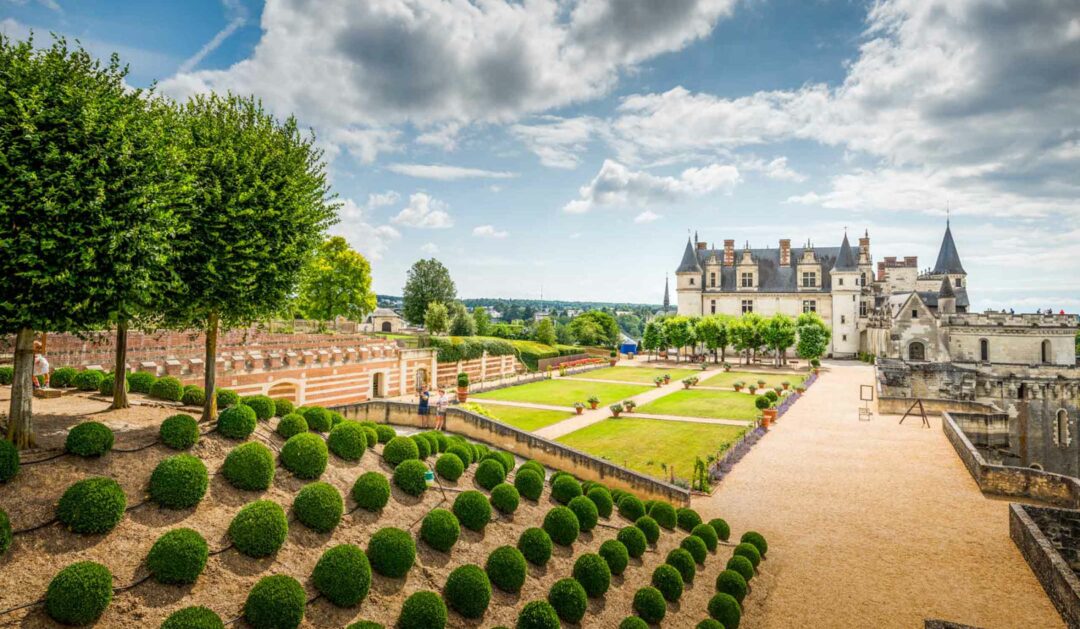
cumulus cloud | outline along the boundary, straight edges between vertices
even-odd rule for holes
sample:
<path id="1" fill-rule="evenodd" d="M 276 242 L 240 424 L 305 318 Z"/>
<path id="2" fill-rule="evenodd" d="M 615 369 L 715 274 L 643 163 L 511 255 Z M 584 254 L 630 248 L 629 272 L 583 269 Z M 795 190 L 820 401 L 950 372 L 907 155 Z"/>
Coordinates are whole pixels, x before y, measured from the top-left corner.
<path id="1" fill-rule="evenodd" d="M 577 167 L 581 160 L 580 155 L 587 150 L 588 143 L 603 127 L 605 123 L 598 118 L 586 116 L 574 118 L 564 118 L 553 116 L 543 116 L 535 124 L 517 124 L 512 126 L 510 131 L 538 156 L 542 164 L 555 168 L 572 169 Z"/>
<path id="2" fill-rule="evenodd" d="M 634 218 L 634 223 L 638 224 L 651 223 L 663 217 L 649 210 L 645 210 L 639 214 Z"/>
<path id="3" fill-rule="evenodd" d="M 770 179 L 795 182 L 802 182 L 806 180 L 807 176 L 794 170 L 788 166 L 787 159 L 784 155 L 768 161 L 760 158 L 745 158 L 738 161 L 739 168 L 745 171 L 749 171 L 760 172 Z"/>
<path id="4" fill-rule="evenodd" d="M 429 242 L 421 246 L 420 249 L 421 253 L 428 255 L 436 255 L 439 251 L 438 247 L 435 243 Z"/>
<path id="5" fill-rule="evenodd" d="M 492 225 L 481 225 L 474 228 L 472 232 L 474 236 L 485 238 L 500 239 L 506 238 L 509 235 L 507 231 L 497 229 Z"/>
<path id="6" fill-rule="evenodd" d="M 369 216 L 369 206 L 371 202 L 371 194 L 368 204 L 361 206 L 350 198 L 345 199 L 339 212 L 339 222 L 331 228 L 331 234 L 344 236 L 355 249 L 372 260 L 380 260 L 392 242 L 400 238 L 401 234 L 390 225 L 374 225 Z"/>
<path id="7" fill-rule="evenodd" d="M 717 191 L 728 193 L 741 181 L 740 173 L 735 166 L 715 164 L 699 168 L 689 168 L 681 172 L 678 177 L 655 175 L 646 171 L 635 171 L 613 160 L 605 160 L 598 174 L 586 185 L 579 189 L 579 198 L 571 201 L 564 206 L 564 211 L 570 213 L 583 213 L 600 206 L 626 207 L 631 206 L 645 206 L 657 203 L 676 201 L 687 197 L 698 196 Z"/>
<path id="8" fill-rule="evenodd" d="M 500 179 L 517 177 L 516 173 L 438 164 L 416 164 L 397 163 L 389 165 L 388 169 L 396 173 L 412 177 L 449 181 L 471 178 L 493 178 Z"/>
<path id="9" fill-rule="evenodd" d="M 391 219 L 393 223 L 409 227 L 435 229 L 448 228 L 453 226 L 453 220 L 447 211 L 447 204 L 422 192 L 411 194 L 407 206 Z"/>
<path id="10" fill-rule="evenodd" d="M 390 190 L 380 193 L 369 193 L 366 203 L 364 205 L 365 209 L 371 210 L 390 205 L 396 204 L 400 200 L 400 196 L 395 190 Z"/>

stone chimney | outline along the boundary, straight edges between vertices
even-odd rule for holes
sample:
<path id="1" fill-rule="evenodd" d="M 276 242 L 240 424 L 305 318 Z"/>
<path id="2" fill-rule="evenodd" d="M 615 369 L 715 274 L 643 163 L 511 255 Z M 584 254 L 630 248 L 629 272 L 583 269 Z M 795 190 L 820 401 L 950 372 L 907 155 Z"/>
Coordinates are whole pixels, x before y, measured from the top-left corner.
<path id="1" fill-rule="evenodd" d="M 780 265 L 785 267 L 791 265 L 790 247 L 791 243 L 791 239 L 779 239 L 780 255 Z"/>
<path id="2" fill-rule="evenodd" d="M 723 266 L 733 266 L 735 262 L 735 255 L 734 251 L 735 243 L 734 239 L 724 240 L 724 247 Z"/>
<path id="3" fill-rule="evenodd" d="M 859 238 L 859 264 L 869 264 L 870 258 L 870 239 L 868 235 L 868 231 L 866 231 L 863 237 Z"/>
<path id="4" fill-rule="evenodd" d="M 702 241 L 700 241 L 696 243 L 697 247 L 696 246 L 697 250 L 704 251 L 707 247 L 707 243 Z"/>
<path id="5" fill-rule="evenodd" d="M 913 267 L 917 267 L 917 256 L 904 256 L 904 262 L 905 266 Z"/>

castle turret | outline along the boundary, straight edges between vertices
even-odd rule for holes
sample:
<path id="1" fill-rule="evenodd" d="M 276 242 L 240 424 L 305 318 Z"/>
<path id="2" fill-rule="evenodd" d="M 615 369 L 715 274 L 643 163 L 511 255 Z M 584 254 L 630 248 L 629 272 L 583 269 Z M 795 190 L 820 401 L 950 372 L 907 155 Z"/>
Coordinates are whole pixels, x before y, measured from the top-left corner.
<path id="1" fill-rule="evenodd" d="M 956 313 L 956 295 L 949 278 L 943 277 L 938 293 L 937 300 L 937 311 L 939 315 Z"/>
<path id="2" fill-rule="evenodd" d="M 677 285 L 678 314 L 686 316 L 698 316 L 702 315 L 701 286 L 703 274 L 697 251 L 692 241 L 689 237 L 680 264 L 676 271 Z"/>
<path id="3" fill-rule="evenodd" d="M 857 324 L 859 309 L 858 303 L 860 291 L 860 270 L 846 233 L 831 272 L 832 308 L 832 353 L 834 357 L 847 357 L 857 355 L 859 348 L 859 337 Z"/>
<path id="4" fill-rule="evenodd" d="M 931 274 L 932 276 L 947 276 L 954 288 L 962 288 L 966 286 L 966 272 L 961 263 L 951 231 L 950 221 L 947 220 L 946 229 L 936 262 Z"/>

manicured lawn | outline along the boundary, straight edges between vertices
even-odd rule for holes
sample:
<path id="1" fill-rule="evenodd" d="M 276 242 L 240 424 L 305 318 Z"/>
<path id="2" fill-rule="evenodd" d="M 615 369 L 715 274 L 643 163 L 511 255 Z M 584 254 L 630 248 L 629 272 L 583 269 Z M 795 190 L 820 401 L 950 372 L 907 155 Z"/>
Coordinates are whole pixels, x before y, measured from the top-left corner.
<path id="1" fill-rule="evenodd" d="M 543 410 L 492 404 L 483 405 L 488 415 L 512 426 L 528 431 L 533 431 L 569 418 L 574 414 L 561 411 Z"/>
<path id="2" fill-rule="evenodd" d="M 701 382 L 702 386 L 731 387 L 735 381 L 742 381 L 747 385 L 756 384 L 758 380 L 765 380 L 767 389 L 776 386 L 781 386 L 783 381 L 790 382 L 790 389 L 794 389 L 806 379 L 806 375 L 793 373 L 785 374 L 772 374 L 734 371 L 724 373 L 720 373 L 711 377 L 707 381 Z"/>
<path id="3" fill-rule="evenodd" d="M 670 375 L 673 381 L 678 381 L 691 375 L 700 374 L 700 370 L 680 369 L 665 369 L 643 368 L 617 366 L 594 370 L 574 375 L 575 378 L 608 380 L 613 380 L 629 382 L 638 382 L 648 384 L 653 384 L 656 377 L 666 375 Z"/>
<path id="4" fill-rule="evenodd" d="M 674 421 L 627 418 L 605 420 L 558 438 L 559 442 L 634 470 L 661 478 L 667 476 L 661 464 L 674 468 L 676 477 L 687 479 L 692 475 L 695 459 L 699 457 L 704 461 L 719 451 L 722 445 L 737 440 L 748 429 L 732 426 Z"/>
<path id="5" fill-rule="evenodd" d="M 551 379 L 510 387 L 470 396 L 472 398 L 528 402 L 570 407 L 576 402 L 586 403 L 590 396 L 599 397 L 601 405 L 606 406 L 623 400 L 648 390 L 647 386 L 600 383 L 558 379 Z"/>
<path id="6" fill-rule="evenodd" d="M 759 413 L 754 405 L 755 397 L 745 393 L 737 393 L 733 391 L 713 391 L 697 389 L 677 391 L 637 408 L 636 412 L 679 416 L 747 420 L 754 420 Z"/>

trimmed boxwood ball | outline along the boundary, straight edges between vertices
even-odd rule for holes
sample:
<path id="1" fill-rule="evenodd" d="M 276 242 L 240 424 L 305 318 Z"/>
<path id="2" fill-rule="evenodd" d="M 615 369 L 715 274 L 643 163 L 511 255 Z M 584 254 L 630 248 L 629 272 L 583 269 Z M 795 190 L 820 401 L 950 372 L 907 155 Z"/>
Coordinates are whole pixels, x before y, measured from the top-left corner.
<path id="1" fill-rule="evenodd" d="M 305 417 L 310 430 L 320 432 L 328 432 L 332 427 L 332 419 L 328 410 L 320 406 L 311 406 L 296 410 Z"/>
<path id="2" fill-rule="evenodd" d="M 417 434 L 409 437 L 417 446 L 418 456 L 419 460 L 425 460 L 430 456 L 431 452 L 430 443 L 421 435 Z"/>
<path id="3" fill-rule="evenodd" d="M 696 563 L 690 552 L 683 548 L 677 548 L 671 550 L 664 561 L 669 564 L 679 571 L 683 579 L 684 583 L 691 583 L 694 579 L 696 575 Z"/>
<path id="4" fill-rule="evenodd" d="M 99 386 L 98 392 L 104 396 L 113 396 L 115 385 L 115 377 L 113 372 L 106 373 Z M 125 391 L 129 390 L 125 380 Z"/>
<path id="5" fill-rule="evenodd" d="M 581 583 L 572 578 L 564 578 L 554 583 L 548 592 L 548 601 L 556 611 L 560 619 L 570 623 L 577 623 L 583 618 L 588 606 L 587 594 Z"/>
<path id="6" fill-rule="evenodd" d="M 283 544 L 288 534 L 288 522 L 284 511 L 281 506 L 271 500 L 260 500 L 245 505 L 234 517 L 228 528 L 228 535 L 238 551 L 247 556 L 257 558 L 273 555 Z"/>
<path id="7" fill-rule="evenodd" d="M 585 496 L 579 496 L 572 499 L 567 506 L 577 516 L 580 532 L 588 532 L 595 528 L 598 521 L 598 511 L 596 505 L 590 499 Z"/>
<path id="8" fill-rule="evenodd" d="M 331 420 L 331 429 L 336 426 L 345 421 L 346 421 L 344 415 L 337 411 L 332 410 L 328 410 L 329 415 Z"/>
<path id="9" fill-rule="evenodd" d="M 398 629 L 443 629 L 446 625 L 448 618 L 448 612 L 445 604 L 439 595 L 430 591 L 418 591 L 407 598 L 403 605 L 396 625 Z"/>
<path id="10" fill-rule="evenodd" d="M 277 434 L 286 440 L 297 434 L 308 432 L 308 426 L 306 421 L 303 416 L 297 413 L 292 413 L 281 417 L 275 429 Z"/>
<path id="11" fill-rule="evenodd" d="M 208 559 L 209 547 L 203 536 L 191 528 L 180 528 L 166 532 L 156 540 L 147 557 L 147 567 L 157 582 L 167 584 L 193 584 L 205 568 Z"/>
<path id="12" fill-rule="evenodd" d="M 385 461 L 390 465 L 395 467 L 403 461 L 408 460 L 419 459 L 419 452 L 416 443 L 408 437 L 394 437 L 385 445 L 382 453 Z"/>
<path id="13" fill-rule="evenodd" d="M 630 616 L 626 618 L 619 624 L 618 629 L 649 629 L 649 624 L 637 616 Z"/>
<path id="14" fill-rule="evenodd" d="M 574 478 L 567 474 L 563 474 L 552 483 L 551 495 L 553 499 L 562 504 L 567 504 L 574 498 L 582 495 L 582 491 L 580 483 Z"/>
<path id="15" fill-rule="evenodd" d="M 688 536 L 681 541 L 680 547 L 689 551 L 697 564 L 704 565 L 707 555 L 707 548 L 704 542 L 701 538 L 694 536 Z"/>
<path id="16" fill-rule="evenodd" d="M 761 556 L 756 546 L 746 542 L 744 542 L 737 545 L 733 551 L 733 555 L 738 556 L 743 556 L 747 558 L 755 569 L 760 564 Z"/>
<path id="17" fill-rule="evenodd" d="M 446 449 L 446 453 L 451 454 L 459 458 L 462 463 L 464 468 L 466 469 L 471 466 L 473 459 L 473 454 L 470 448 L 460 444 L 455 444 Z"/>
<path id="18" fill-rule="evenodd" d="M 492 584 L 502 590 L 509 593 L 515 593 L 519 592 L 525 581 L 527 570 L 526 561 L 522 552 L 512 546 L 501 546 L 490 553 L 485 564 L 485 569 Z"/>
<path id="19" fill-rule="evenodd" d="M 506 474 L 505 469 L 500 461 L 494 458 L 489 458 L 480 462 L 476 470 L 475 477 L 476 483 L 485 489 L 490 490 L 499 484 L 504 482 Z"/>
<path id="20" fill-rule="evenodd" d="M 390 498 L 390 488 L 388 480 L 382 473 L 372 471 L 362 474 L 354 483 L 351 492 L 354 501 L 362 508 L 368 511 L 378 511 L 384 508 Z"/>
<path id="21" fill-rule="evenodd" d="M 763 558 L 767 553 L 768 545 L 763 535 L 754 531 L 747 531 L 740 537 L 740 542 L 745 543 L 749 543 L 755 546 Z"/>
<path id="22" fill-rule="evenodd" d="M 229 452 L 222 466 L 222 472 L 227 481 L 233 486 L 239 489 L 257 491 L 268 489 L 274 479 L 275 467 L 273 455 L 269 448 L 262 443 L 251 442 L 239 445 Z"/>
<path id="23" fill-rule="evenodd" d="M 293 512 L 296 516 L 298 521 L 319 533 L 326 533 L 333 530 L 340 522 L 344 509 L 344 503 L 341 494 L 333 485 L 323 482 L 316 482 L 307 485 L 298 492 L 293 503 Z"/>
<path id="24" fill-rule="evenodd" d="M 359 547 L 351 544 L 340 544 L 329 549 L 321 556 L 312 573 L 312 582 L 318 592 L 324 596 L 334 605 L 340 607 L 352 607 L 358 605 L 367 596 L 372 580 L 371 568 L 367 557 Z"/>
<path id="25" fill-rule="evenodd" d="M 416 435 L 427 442 L 429 449 L 429 455 L 435 455 L 440 452 L 437 439 L 434 433 L 430 431 L 426 432 Z"/>
<path id="26" fill-rule="evenodd" d="M 518 508 L 520 501 L 519 492 L 514 486 L 504 482 L 497 485 L 491 490 L 491 494 L 490 503 L 500 512 L 506 514 L 513 514 Z"/>
<path id="27" fill-rule="evenodd" d="M 246 439 L 255 429 L 257 422 L 257 418 L 254 410 L 247 406 L 238 404 L 227 408 L 219 413 L 217 427 L 217 431 L 225 437 L 233 439 Z"/>
<path id="28" fill-rule="evenodd" d="M 654 587 L 649 586 L 641 588 L 635 593 L 633 600 L 633 609 L 643 620 L 651 624 L 657 624 L 661 622 L 666 615 L 667 605 L 662 593 Z"/>
<path id="29" fill-rule="evenodd" d="M 120 485 L 114 479 L 102 477 L 91 477 L 76 482 L 67 489 L 60 499 L 57 509 L 57 519 L 72 532 L 84 534 L 96 534 L 105 533 L 113 529 L 123 517 L 127 504 L 126 497 Z"/>
<path id="30" fill-rule="evenodd" d="M 129 372 L 126 377 L 130 391 L 143 394 L 149 394 L 154 384 L 157 380 L 156 376 L 148 372 Z"/>
<path id="31" fill-rule="evenodd" d="M 19 452 L 12 442 L 4 439 L 0 438 L 0 482 L 6 482 L 13 478 L 17 475 L 20 465 L 20 457 Z"/>
<path id="32" fill-rule="evenodd" d="M 378 434 L 376 430 L 370 427 L 364 426 L 364 432 L 367 439 L 367 448 L 374 448 L 379 442 Z"/>
<path id="33" fill-rule="evenodd" d="M 181 400 L 181 404 L 185 406 L 195 406 L 202 407 L 205 403 L 205 392 L 203 388 L 197 385 L 188 385 L 184 387 L 184 391 Z"/>
<path id="34" fill-rule="evenodd" d="M 439 431 L 432 431 L 428 433 L 435 441 L 437 445 L 436 451 L 440 453 L 444 452 L 449 446 L 449 440 L 446 435 Z"/>
<path id="35" fill-rule="evenodd" d="M 644 553 L 647 547 L 647 541 L 643 532 L 635 526 L 628 526 L 621 529 L 617 535 L 616 539 L 627 547 L 630 558 L 638 558 Z"/>
<path id="36" fill-rule="evenodd" d="M 259 421 L 265 421 L 274 416 L 276 406 L 273 400 L 267 396 L 263 395 L 250 395 L 241 398 L 241 404 L 248 406 L 254 410 Z"/>
<path id="37" fill-rule="evenodd" d="M 170 615 L 162 624 L 160 629 L 224 629 L 224 624 L 219 615 L 204 606 L 191 606 L 179 610 Z"/>
<path id="38" fill-rule="evenodd" d="M 543 523 L 543 528 L 550 536 L 554 543 L 564 546 L 570 546 L 578 538 L 580 531 L 579 523 L 576 514 L 567 507 L 558 506 L 549 510 L 545 516 Z"/>
<path id="39" fill-rule="evenodd" d="M 519 473 L 527 469 L 534 471 L 543 479 L 546 477 L 546 471 L 543 465 L 534 460 L 528 460 L 517 469 Z"/>
<path id="40" fill-rule="evenodd" d="M 303 619 L 307 596 L 303 586 L 295 579 L 286 575 L 274 575 L 261 578 L 250 591 L 244 605 L 244 619 L 256 629 L 294 629 L 299 626 Z"/>
<path id="41" fill-rule="evenodd" d="M 216 389 L 215 394 L 217 405 L 219 409 L 229 408 L 238 405 L 240 402 L 240 395 L 233 390 L 229 389 Z"/>
<path id="42" fill-rule="evenodd" d="M 718 539 L 715 530 L 707 524 L 699 524 L 692 529 L 691 535 L 701 538 L 705 543 L 707 549 L 711 552 L 715 551 L 718 545 Z"/>
<path id="43" fill-rule="evenodd" d="M 295 406 L 293 402 L 283 398 L 273 399 L 274 407 L 274 415 L 278 417 L 283 417 L 294 412 Z"/>
<path id="44" fill-rule="evenodd" d="M 312 433 L 302 433 L 288 439 L 282 448 L 280 455 L 282 465 L 300 479 L 318 479 L 326 469 L 328 458 L 328 449 L 325 441 L 317 435 Z"/>
<path id="45" fill-rule="evenodd" d="M 158 505 L 171 509 L 184 509 L 196 506 L 204 496 L 209 484 L 209 478 L 206 466 L 198 457 L 188 454 L 178 454 L 162 460 L 155 468 L 151 475 L 149 487 L 150 498 Z"/>
<path id="46" fill-rule="evenodd" d="M 346 629 L 385 629 L 385 625 L 371 621 L 362 620 L 348 625 Z"/>
<path id="47" fill-rule="evenodd" d="M 159 435 L 162 441 L 167 447 L 178 450 L 188 450 L 198 442 L 200 434 L 197 421 L 192 416 L 185 414 L 176 414 L 165 419 L 160 426 Z"/>
<path id="48" fill-rule="evenodd" d="M 392 578 L 404 577 L 415 563 L 416 549 L 415 544 L 409 533 L 398 528 L 388 527 L 379 530 L 371 536 L 367 550 L 367 555 L 373 570 L 381 575 Z"/>
<path id="49" fill-rule="evenodd" d="M 561 629 L 561 624 L 557 612 L 547 601 L 535 600 L 528 603 L 523 607 L 517 619 L 515 629 Z"/>
<path id="50" fill-rule="evenodd" d="M 663 564 L 654 569 L 651 579 L 652 586 L 659 590 L 665 599 L 670 602 L 677 602 L 682 595 L 684 587 L 684 582 L 680 572 L 675 568 L 668 564 Z"/>
<path id="51" fill-rule="evenodd" d="M 12 540 L 12 530 L 9 517 L 3 509 L 0 509 L 0 558 L 4 555 L 10 547 Z"/>
<path id="52" fill-rule="evenodd" d="M 646 539 L 649 544 L 654 544 L 658 541 L 660 534 L 660 527 L 654 519 L 648 516 L 642 516 L 635 521 L 635 526 L 641 530 L 645 535 Z"/>
<path id="53" fill-rule="evenodd" d="M 521 495 L 530 500 L 535 501 L 539 500 L 542 494 L 544 486 L 544 482 L 543 477 L 531 468 L 527 469 L 523 467 L 517 470 L 514 480 L 514 485 L 518 490 Z"/>
<path id="54" fill-rule="evenodd" d="M 460 533 L 460 525 L 455 515 L 446 509 L 437 508 L 432 510 L 424 517 L 420 531 L 420 537 L 427 545 L 436 550 L 445 553 L 449 552 L 459 539 Z"/>
<path id="55" fill-rule="evenodd" d="M 599 555 L 604 559 L 608 566 L 611 574 L 618 575 L 622 574 L 625 570 L 629 562 L 629 552 L 625 545 L 621 542 L 615 539 L 605 540 L 598 550 Z"/>
<path id="56" fill-rule="evenodd" d="M 613 502 L 610 493 L 605 489 L 601 487 L 594 487 L 588 490 L 586 496 L 595 504 L 599 517 L 608 518 L 611 516 L 613 509 Z"/>
<path id="57" fill-rule="evenodd" d="M 643 503 L 637 498 L 631 495 L 625 495 L 618 501 L 618 511 L 621 516 L 631 521 L 635 521 L 645 515 L 645 511 Z"/>
<path id="58" fill-rule="evenodd" d="M 457 568 L 448 576 L 444 590 L 444 596 L 449 607 L 468 619 L 476 619 L 482 617 L 489 605 L 492 593 L 491 585 L 487 575 L 479 566 L 472 564 L 467 564 Z"/>
<path id="59" fill-rule="evenodd" d="M 621 500 L 623 496 L 628 495 L 624 490 L 618 489 L 617 488 L 610 490 L 614 504 L 617 506 Z"/>
<path id="60" fill-rule="evenodd" d="M 393 476 L 394 484 L 406 493 L 412 496 L 420 496 L 426 491 L 427 487 L 425 475 L 428 470 L 427 466 L 421 461 L 410 459 L 402 462 L 394 469 Z"/>
<path id="61" fill-rule="evenodd" d="M 486 496 L 478 491 L 471 490 L 460 493 L 453 504 L 453 512 L 464 527 L 477 532 L 482 531 L 490 520 L 491 516 L 491 507 Z"/>
<path id="62" fill-rule="evenodd" d="M 495 451 L 491 453 L 498 458 L 502 462 L 507 474 L 510 474 L 515 469 L 516 461 L 513 455 L 508 452 L 502 451 Z"/>
<path id="63" fill-rule="evenodd" d="M 717 591 L 729 594 L 733 597 L 741 604 L 748 592 L 748 587 L 747 582 L 742 575 L 734 570 L 724 570 L 718 575 L 715 583 Z"/>
<path id="64" fill-rule="evenodd" d="M 80 391 L 97 391 L 101 383 L 105 376 L 102 372 L 95 370 L 84 370 L 77 373 L 71 380 L 71 384 Z"/>
<path id="65" fill-rule="evenodd" d="M 674 530 L 677 524 L 677 518 L 676 509 L 670 503 L 658 501 L 652 505 L 648 512 L 649 517 L 656 521 L 658 525 L 668 530 Z"/>
<path id="66" fill-rule="evenodd" d="M 749 559 L 741 555 L 733 555 L 728 561 L 726 565 L 726 569 L 738 572 L 747 582 L 751 581 L 755 574 L 754 566 Z"/>
<path id="67" fill-rule="evenodd" d="M 155 398 L 175 402 L 179 402 L 182 400 L 184 388 L 179 379 L 171 376 L 163 376 L 151 385 L 149 396 Z"/>
<path id="68" fill-rule="evenodd" d="M 696 625 L 695 624 L 695 629 L 725 629 L 724 625 L 717 621 L 713 619 L 709 618 L 701 621 Z"/>
<path id="69" fill-rule="evenodd" d="M 51 373 L 50 380 L 50 386 L 56 388 L 66 388 L 70 386 L 72 379 L 78 372 L 78 370 L 72 367 L 61 367 L 56 369 Z M 130 387 L 130 378 L 129 380 L 129 389 Z"/>
<path id="70" fill-rule="evenodd" d="M 100 457 L 112 449 L 114 442 L 114 434 L 108 427 L 99 422 L 92 421 L 78 424 L 69 431 L 65 444 L 65 451 L 80 457 Z"/>
<path id="71" fill-rule="evenodd" d="M 645 508 L 646 514 L 647 516 L 655 504 L 660 501 L 652 499 L 647 500 L 642 501 Z"/>
<path id="72" fill-rule="evenodd" d="M 609 590 L 611 579 L 611 571 L 607 563 L 599 554 L 586 553 L 579 556 L 573 567 L 572 576 L 580 583 L 589 597 L 594 598 L 602 597 Z"/>
<path id="73" fill-rule="evenodd" d="M 445 453 L 440 456 L 436 462 L 435 469 L 439 476 L 449 481 L 453 482 L 459 479 L 464 471 L 464 465 L 459 457 L 451 453 Z"/>
<path id="74" fill-rule="evenodd" d="M 708 611 L 710 616 L 722 624 L 725 629 L 737 629 L 740 623 L 741 617 L 741 607 L 737 600 L 729 594 L 721 592 L 714 595 L 710 600 L 708 604 Z"/>
<path id="75" fill-rule="evenodd" d="M 702 523 L 702 520 L 699 514 L 691 508 L 684 507 L 677 510 L 677 524 L 679 528 L 687 532 L 692 531 L 694 527 Z"/>
<path id="76" fill-rule="evenodd" d="M 375 428 L 378 438 L 379 443 L 387 443 L 396 436 L 396 431 L 390 426 L 383 424 L 376 424 Z"/>
<path id="77" fill-rule="evenodd" d="M 83 561 L 71 564 L 60 571 L 49 584 L 45 598 L 45 611 L 52 619 L 65 625 L 82 626 L 95 622 L 102 614 L 111 602 L 113 594 L 112 574 L 106 566 L 90 561 Z"/>
<path id="78" fill-rule="evenodd" d="M 553 544 L 551 539 L 547 532 L 540 528 L 532 527 L 525 530 L 519 538 L 517 547 L 528 562 L 541 567 L 545 565 L 549 561 L 552 554 Z"/>

